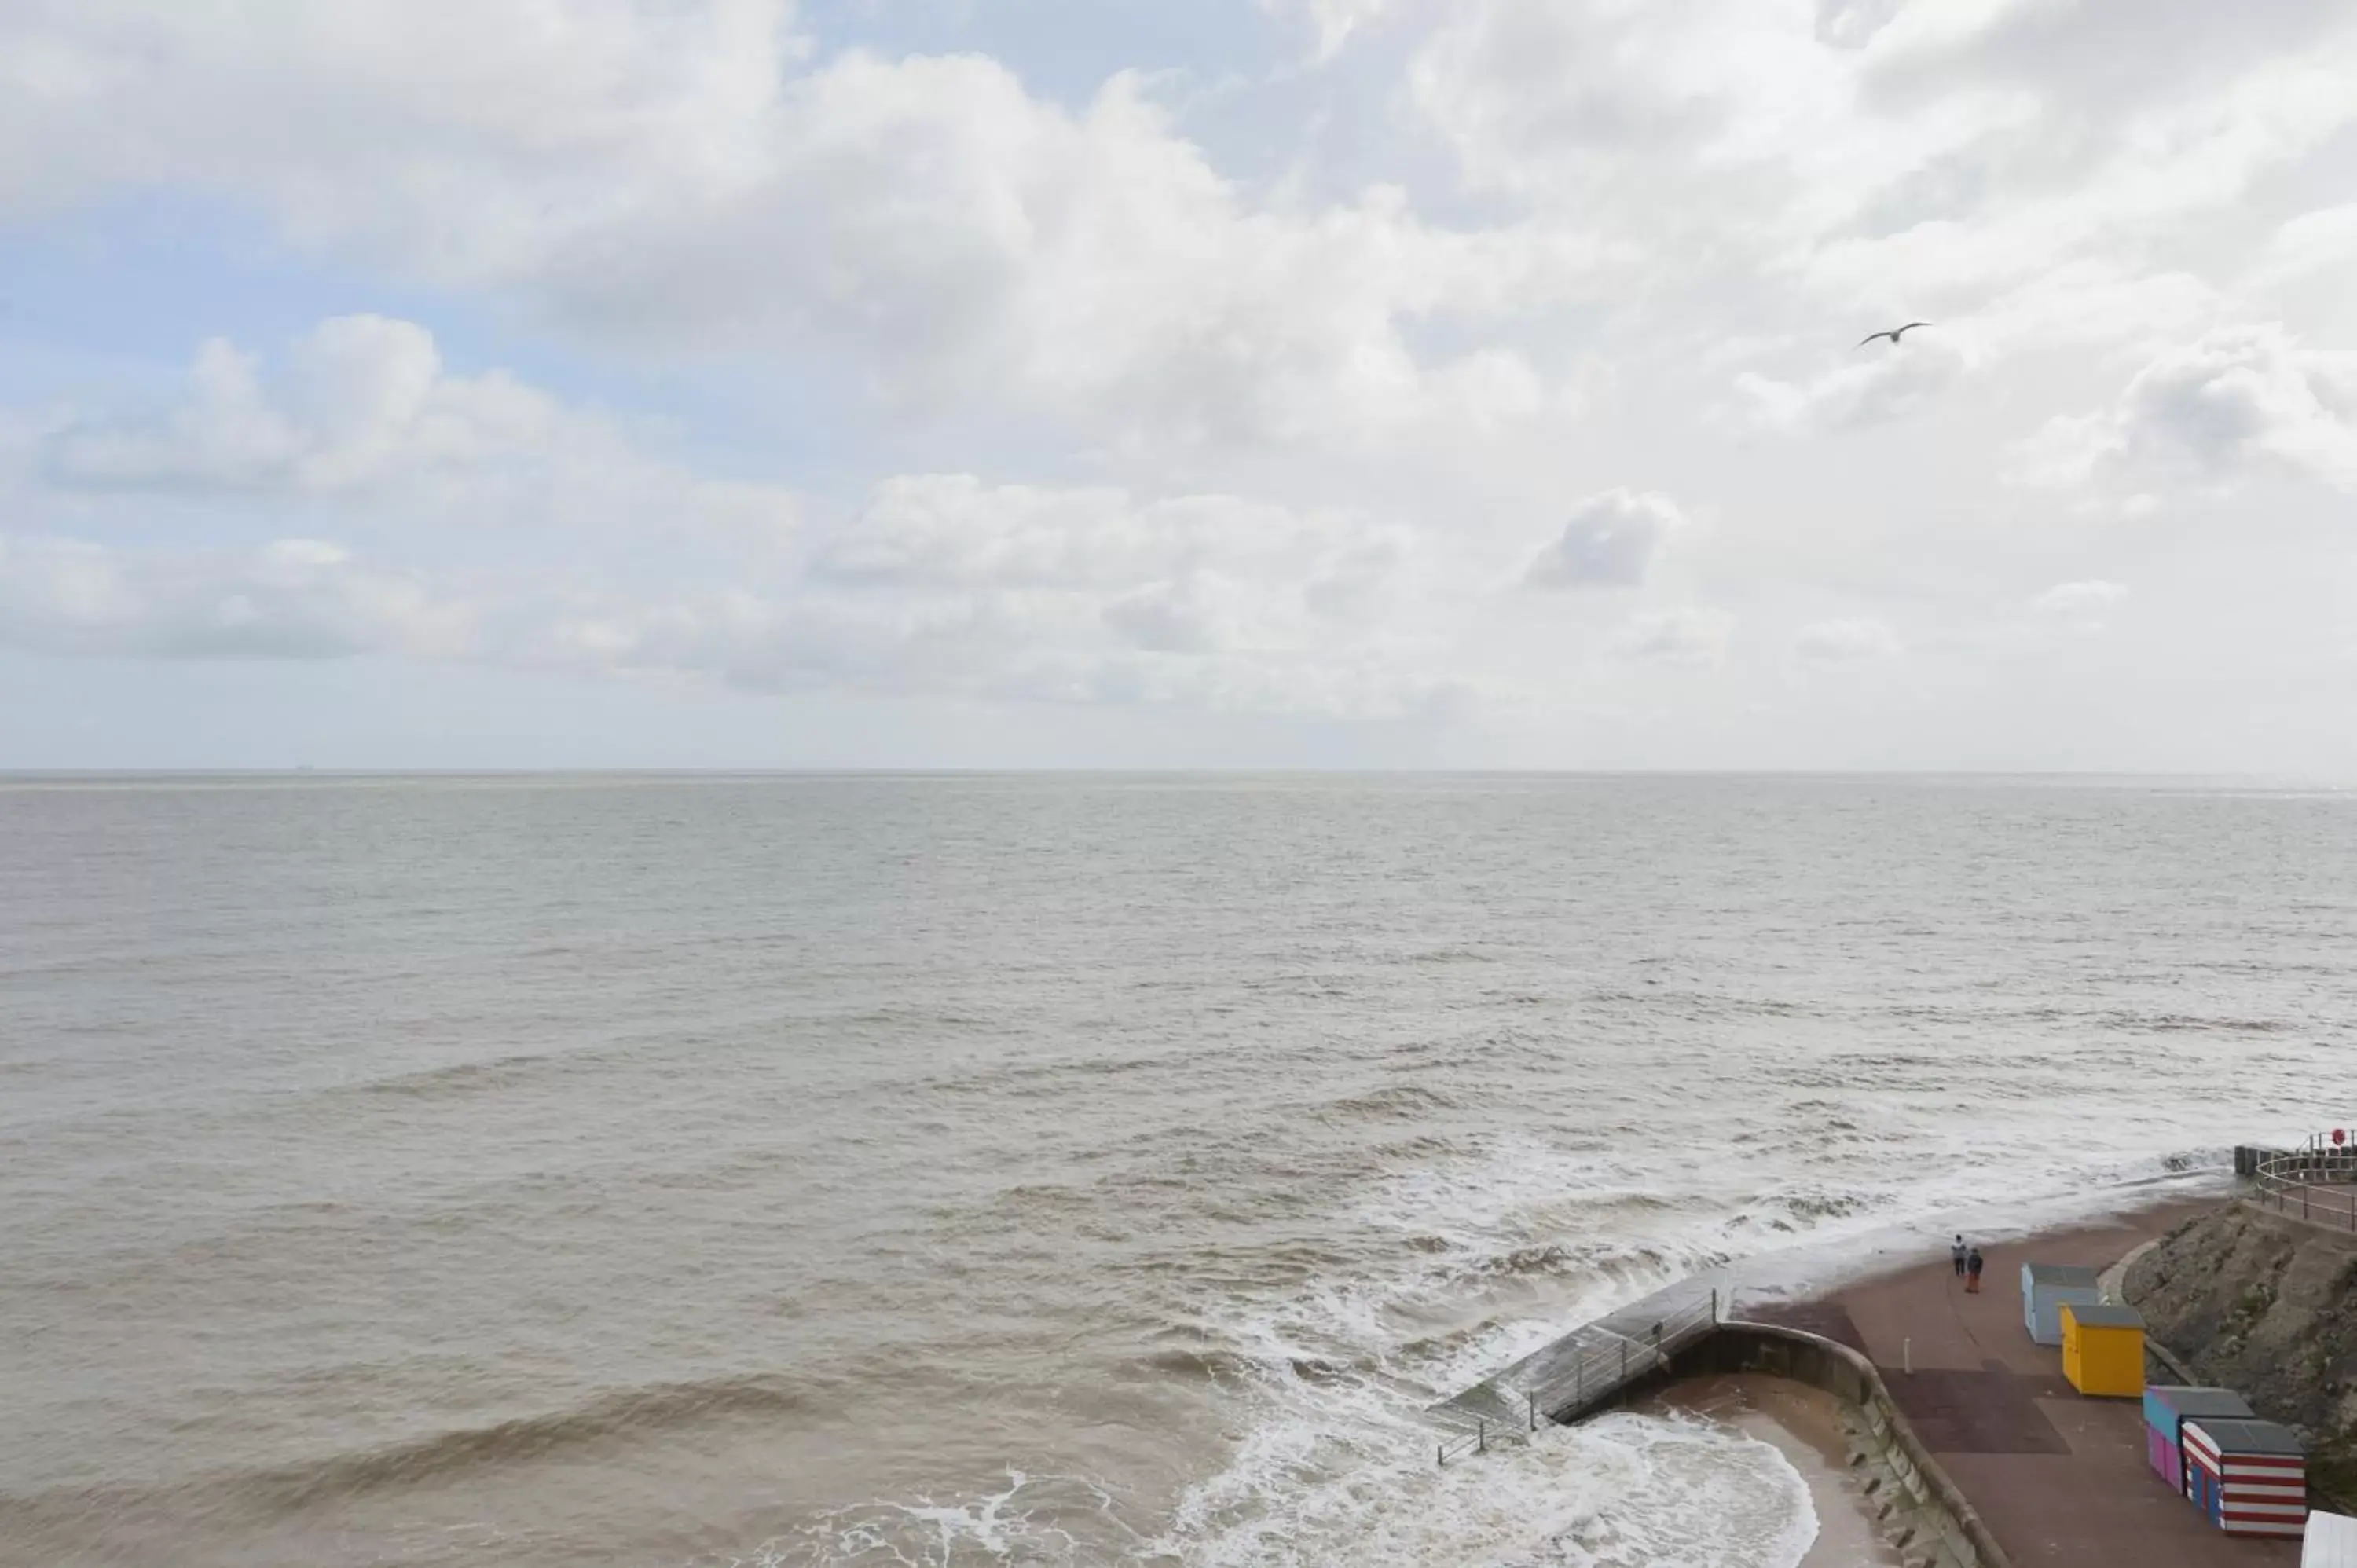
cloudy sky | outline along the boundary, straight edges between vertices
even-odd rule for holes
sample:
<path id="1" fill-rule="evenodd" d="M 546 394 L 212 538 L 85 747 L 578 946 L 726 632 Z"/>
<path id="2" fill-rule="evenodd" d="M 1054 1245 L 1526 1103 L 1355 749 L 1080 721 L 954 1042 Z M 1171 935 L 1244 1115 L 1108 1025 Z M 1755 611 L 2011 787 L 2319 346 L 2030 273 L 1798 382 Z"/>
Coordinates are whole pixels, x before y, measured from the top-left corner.
<path id="1" fill-rule="evenodd" d="M 2357 16 L 2348 0 L 8 0 L 0 5 L 0 767 L 1286 766 L 2057 768 L 2357 776 Z M 1860 336 L 1923 317 L 1898 348 Z"/>

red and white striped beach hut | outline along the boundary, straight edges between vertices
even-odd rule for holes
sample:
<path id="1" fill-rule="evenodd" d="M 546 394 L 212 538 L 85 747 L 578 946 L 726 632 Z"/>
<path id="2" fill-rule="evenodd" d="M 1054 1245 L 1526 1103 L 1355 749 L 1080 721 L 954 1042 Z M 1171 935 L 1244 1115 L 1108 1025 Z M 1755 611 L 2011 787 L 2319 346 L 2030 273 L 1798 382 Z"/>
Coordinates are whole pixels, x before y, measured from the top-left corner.
<path id="1" fill-rule="evenodd" d="M 2308 1513 L 2304 1451 L 2298 1438 L 2287 1429 L 2268 1421 L 2190 1417 L 2181 1425 L 2189 1498 L 2224 1532 L 2300 1537 Z"/>

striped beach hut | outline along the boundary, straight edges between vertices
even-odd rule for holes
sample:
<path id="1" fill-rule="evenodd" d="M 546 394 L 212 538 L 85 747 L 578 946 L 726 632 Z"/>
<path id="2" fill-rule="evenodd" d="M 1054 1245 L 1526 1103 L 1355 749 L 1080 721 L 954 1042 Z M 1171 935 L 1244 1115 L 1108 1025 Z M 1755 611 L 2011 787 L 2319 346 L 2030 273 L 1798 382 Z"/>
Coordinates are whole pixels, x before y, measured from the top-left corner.
<path id="1" fill-rule="evenodd" d="M 2065 1378 L 2083 1396 L 2140 1399 L 2144 1390 L 2144 1319 L 2133 1307 L 2065 1302 L 2060 1308 L 2063 1335 L 2061 1361 Z"/>
<path id="2" fill-rule="evenodd" d="M 2260 1420 L 2192 1417 L 2183 1423 L 2183 1448 L 2189 1480 L 2189 1497 L 2221 1530 L 2230 1533 L 2300 1537 L 2307 1518 L 2304 1450 L 2295 1434 L 2276 1423 Z"/>
<path id="3" fill-rule="evenodd" d="M 2187 1494 L 2187 1475 L 2181 1451 L 2183 1421 L 2194 1417 L 2252 1419 L 2255 1414 L 2241 1395 L 2226 1389 L 2155 1384 L 2144 1390 L 2143 1409 L 2148 1461 L 2156 1473 L 2179 1496 Z"/>
<path id="4" fill-rule="evenodd" d="M 2097 1270 L 2075 1266 L 2029 1262 L 2022 1265 L 2021 1281 L 2025 1324 L 2034 1343 L 2056 1348 L 2063 1344 L 2060 1310 L 2066 1302 L 2097 1305 L 2103 1301 Z"/>

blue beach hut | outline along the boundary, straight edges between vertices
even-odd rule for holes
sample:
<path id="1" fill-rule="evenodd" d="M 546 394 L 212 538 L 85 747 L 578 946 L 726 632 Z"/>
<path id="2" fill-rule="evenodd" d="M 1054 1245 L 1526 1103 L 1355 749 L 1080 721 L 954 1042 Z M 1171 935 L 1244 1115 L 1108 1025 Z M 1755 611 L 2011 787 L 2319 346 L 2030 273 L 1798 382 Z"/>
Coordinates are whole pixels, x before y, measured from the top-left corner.
<path id="1" fill-rule="evenodd" d="M 2226 1389 L 2169 1385 L 2147 1385 L 2142 1400 L 2148 1464 L 2173 1491 L 2181 1496 L 2188 1494 L 2188 1475 L 2182 1454 L 2182 1423 L 2189 1418 L 2251 1419 L 2255 1414 L 2242 1395 Z"/>
<path id="2" fill-rule="evenodd" d="M 2059 1348 L 2064 1341 L 2060 1312 L 2065 1303 L 2091 1306 L 2103 1305 L 2098 1271 L 2083 1267 L 2032 1262 L 2022 1265 L 2021 1286 L 2026 1326 L 2034 1343 Z"/>

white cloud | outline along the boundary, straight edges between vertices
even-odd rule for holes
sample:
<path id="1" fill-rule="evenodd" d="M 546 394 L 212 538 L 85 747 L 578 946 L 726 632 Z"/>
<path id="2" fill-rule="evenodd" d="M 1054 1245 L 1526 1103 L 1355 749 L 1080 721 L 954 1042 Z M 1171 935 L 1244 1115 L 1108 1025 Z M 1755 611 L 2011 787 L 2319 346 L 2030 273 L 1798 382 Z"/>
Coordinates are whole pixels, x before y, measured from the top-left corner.
<path id="1" fill-rule="evenodd" d="M 1315 58 L 1320 60 L 1329 59 L 1340 50 L 1353 35 L 1393 9 L 1396 0 L 1260 0 L 1264 9 L 1274 11 L 1298 9 L 1309 22 L 1316 36 Z"/>
<path id="2" fill-rule="evenodd" d="M 1721 663 L 1736 624 L 1733 616 L 1714 608 L 1685 607 L 1642 612 L 1631 618 L 1609 640 L 1609 650 L 1620 658 L 1693 667 L 1714 667 Z"/>
<path id="3" fill-rule="evenodd" d="M 2319 150 L 2357 116 L 2346 82 L 2357 63 L 2357 32 L 2346 9 L 2324 0 L 2297 0 L 2265 17 L 2188 0 L 2156 0 L 2134 49 L 2121 49 L 2115 20 L 2093 7 L 2008 2 L 1905 6 L 1860 57 L 1859 107 L 1889 125 L 1939 119 L 1978 123 L 1953 149 L 1949 166 L 1922 163 L 1889 188 L 1888 198 L 1925 207 L 1921 220 L 1838 240 L 1813 261 L 1828 288 L 1893 287 L 1946 308 L 2009 287 L 2097 250 L 2130 252 L 2200 212 L 2240 203 L 2262 178 Z"/>
<path id="4" fill-rule="evenodd" d="M 1738 391 L 1758 422 L 1806 435 L 1876 422 L 1918 410 L 1965 372 L 2021 354 L 2195 332 L 2221 317 L 2220 288 L 2189 269 L 2155 261 L 2305 160 L 2318 160 L 2357 116 L 2357 14 L 2324 0 L 2300 0 L 2255 19 L 2221 7 L 2157 1 L 2136 49 L 2124 51 L 2102 7 L 1827 0 L 1813 5 L 1700 0 L 1661 5 L 1594 5 L 1582 0 L 1469 0 L 1440 12 L 1409 69 L 1409 102 L 1475 187 L 1601 230 L 1625 310 L 1661 309 L 1664 336 L 1695 318 L 1695 342 L 1717 348 L 1729 315 L 1772 343 L 1783 330 L 1835 354 L 1866 329 L 1927 316 L 1943 328 L 1917 356 L 1808 369 L 1752 367 Z"/>
<path id="5" fill-rule="evenodd" d="M 1033 96 L 1006 66 L 980 55 L 888 59 L 855 49 L 807 68 L 786 6 L 763 0 L 591 1 L 564 9 L 440 0 L 359 0 L 324 9 L 283 4 L 197 10 L 99 0 L 38 6 L 0 28 L 0 144 L 57 154 L 0 166 L 0 204 L 65 200 L 150 182 L 186 183 L 264 207 L 295 240 L 440 284 L 513 295 L 579 333 L 638 346 L 785 347 L 839 357 L 840 373 L 890 402 L 942 404 L 985 397 L 1154 443 L 1361 441 L 1437 419 L 1480 427 L 1547 406 L 1536 372 L 1505 342 L 1443 355 L 1419 349 L 1415 328 L 1431 321 L 1487 322 L 1577 282 L 1592 248 L 1558 227 L 1449 231 L 1419 220 L 1398 190 L 1377 186 L 1337 202 L 1255 197 L 1222 176 L 1131 76 L 1115 76 L 1079 112 Z"/>
<path id="6" fill-rule="evenodd" d="M 816 561 L 820 575 L 842 584 L 931 589 L 1120 590 L 1177 581 L 1203 571 L 1287 585 L 1327 613 L 1340 612 L 1381 594 L 1392 582 L 1412 546 L 1405 530 L 1353 511 L 1300 511 L 1249 498 L 1216 494 L 1141 499 L 1118 487 L 1047 487 L 991 484 L 970 474 L 899 476 L 878 484 L 850 524 L 828 541 Z"/>
<path id="7" fill-rule="evenodd" d="M 1752 419 L 1761 426 L 1790 435 L 1814 435 L 1888 422 L 1914 413 L 1969 372 L 1970 358 L 1963 349 L 1944 338 L 1925 335 L 1935 328 L 1920 328 L 1895 346 L 1883 341 L 1852 349 L 1848 360 L 1804 380 L 1788 382 L 1754 372 L 1741 372 L 1735 381 Z"/>
<path id="8" fill-rule="evenodd" d="M 2100 614 L 2127 597 L 2130 590 L 2123 585 L 2104 580 L 2087 580 L 2060 584 L 2042 592 L 2031 601 L 2032 608 L 2042 613 L 2068 617 L 2084 617 Z"/>
<path id="9" fill-rule="evenodd" d="M 1813 623 L 1803 627 L 1794 638 L 1794 650 L 1806 659 L 1833 662 L 1849 662 L 1893 656 L 1904 650 L 1898 636 L 1887 624 L 1873 618 L 1837 618 Z"/>
<path id="10" fill-rule="evenodd" d="M 313 502 L 340 496 L 404 507 L 447 523 L 502 520 L 562 525 L 595 521 L 661 531 L 694 524 L 771 534 L 791 526 L 798 511 L 793 495 L 780 486 L 704 478 L 641 452 L 612 420 L 567 406 L 498 370 L 469 377 L 447 371 L 431 333 L 414 322 L 361 314 L 326 319 L 296 338 L 275 367 L 222 338 L 200 347 L 178 402 L 146 417 L 98 413 L 61 422 L 35 443 L 43 478 L 63 490 L 134 491 L 187 499 L 225 494 Z"/>
<path id="11" fill-rule="evenodd" d="M 2278 226 L 2255 268 L 2258 282 L 2271 285 L 2357 261 L 2357 201 L 2308 211 Z"/>
<path id="12" fill-rule="evenodd" d="M 2179 478 L 2224 485 L 2265 472 L 2301 476 L 2343 490 L 2357 490 L 2357 351 L 2309 349 L 2278 326 L 2222 328 L 2158 355 L 2134 376 L 2113 408 L 2093 413 L 2054 417 L 2018 454 L 2015 476 L 2027 482 L 2065 486 L 2106 478 L 2140 485 Z"/>
<path id="13" fill-rule="evenodd" d="M 1530 585 L 1545 588 L 1634 586 L 1642 583 L 1665 543 L 1687 523 L 1684 515 L 1669 497 L 1654 492 L 1637 492 L 1623 488 L 1592 495 L 1576 505 L 1557 537 L 1541 550 L 1525 569 L 1524 579 Z"/>
<path id="14" fill-rule="evenodd" d="M 590 567 L 442 575 L 374 565 L 333 544 L 291 540 L 255 550 L 125 549 L 88 542 L 38 538 L 0 541 L 0 645 L 53 653 L 158 657 L 328 658 L 367 653 L 611 675 L 651 673 L 709 679 L 759 692 L 808 689 L 1303 714 L 1364 719 L 1446 718 L 1468 712 L 1485 682 L 1445 666 L 1423 634 L 1429 582 L 1405 572 L 1414 549 L 1397 527 L 1354 514 L 1305 512 L 1225 495 L 1137 499 L 1118 489 L 993 486 L 956 475 L 904 477 L 882 483 L 802 577 L 720 588 L 626 580 Z"/>
<path id="15" fill-rule="evenodd" d="M 1302 511 L 1244 498 L 1217 494 L 1141 499 L 1113 487 L 1049 488 L 988 484 L 971 475 L 904 476 L 879 485 L 856 517 L 818 554 L 813 582 L 835 607 L 860 616 L 915 611 L 961 627 L 968 639 L 958 680 L 1034 683 L 1065 693 L 1113 678 L 1168 703 L 1192 690 L 1208 701 L 1274 702 L 1275 691 L 1349 690 L 1353 704 L 1371 701 L 1378 670 L 1394 685 L 1435 679 L 1413 637 L 1428 617 L 1435 579 L 1405 570 L 1415 550 L 1405 530 L 1355 512 Z M 1204 664 L 1184 678 L 1157 664 L 1169 660 Z"/>
<path id="16" fill-rule="evenodd" d="M 1895 17 L 1904 0 L 1816 0 L 1815 34 L 1820 42 L 1845 48 L 1863 48 Z"/>
<path id="17" fill-rule="evenodd" d="M 341 548 L 316 541 L 286 540 L 253 551 L 123 552 L 78 541 L 0 538 L 0 644 L 49 653 L 178 658 L 328 658 L 389 650 L 428 658 L 448 656 L 462 647 L 468 635 L 464 614 L 436 601 L 414 575 L 360 565 Z"/>
<path id="18" fill-rule="evenodd" d="M 2059 584 L 2030 597 L 2028 607 L 2034 620 L 2029 628 L 2016 628 L 2034 635 L 2057 631 L 2083 637 L 2099 636 L 2110 630 L 2112 613 L 2131 596 L 2126 585 L 2103 578 Z"/>
<path id="19" fill-rule="evenodd" d="M 1478 703 L 1484 685 L 1366 639 L 1311 648 L 1264 642 L 1249 590 L 1198 578 L 1117 594 L 1050 596 L 991 589 L 928 596 L 810 591 L 778 598 L 737 592 L 646 601 L 615 599 L 577 607 L 510 642 L 499 656 L 517 661 L 596 672 L 644 671 L 711 678 L 758 692 L 824 688 L 875 694 L 925 694 L 1045 703 L 1180 708 L 1210 713 L 1265 713 L 1357 720 L 1433 719 L 1460 717 Z"/>
<path id="20" fill-rule="evenodd" d="M 328 318 L 296 341 L 274 383 L 265 386 L 256 359 L 221 338 L 203 344 L 191 370 L 187 398 L 158 420 L 142 424 L 100 420 L 68 427 L 51 443 L 52 472 L 68 484 L 129 488 L 331 490 L 364 486 L 438 468 L 463 468 L 547 450 L 563 421 L 551 401 L 497 372 L 475 379 L 446 374 L 430 332 L 414 323 L 365 315 Z"/>
<path id="21" fill-rule="evenodd" d="M 1577 715 L 1652 707 L 1690 760 L 1806 759 L 1813 703 L 1888 701 L 1887 682 L 1789 680 L 1798 658 L 1872 660 L 1900 649 L 1883 621 L 1811 618 L 1903 604 L 1927 680 L 1892 727 L 2018 732 L 2071 693 L 1966 712 L 1995 676 L 1967 666 L 2120 620 L 2071 679 L 2159 682 L 2165 627 L 2249 681 L 2276 618 L 2236 645 L 2179 596 L 2270 606 L 2335 581 L 2324 528 L 2357 488 L 2347 308 L 2328 285 L 2356 235 L 2337 157 L 2357 115 L 2357 9 L 2333 0 L 2235 8 L 2153 0 L 2125 54 L 2106 7 L 2038 0 L 1273 0 L 1192 36 L 1217 70 L 1164 70 L 1148 33 L 1056 36 L 985 7 L 901 24 L 840 4 L 800 20 L 788 0 L 27 0 L 0 7 L 0 222 L 28 242 L 40 330 L 0 333 L 18 407 L 0 411 L 0 503 L 11 542 L 0 641 L 57 652 L 318 656 L 353 650 L 799 690 L 1359 717 L 1458 715 L 1516 693 L 1567 727 L 1527 754 L 1576 759 Z M 419 316 L 335 317 L 283 343 L 259 277 Z M 1728 519 L 1706 555 L 1684 549 L 1679 504 L 1611 483 L 1669 474 L 1688 510 Z M 2199 516 L 2268 475 L 2265 539 Z M 149 386 L 211 330 L 185 381 L 136 406 L 115 387 Z M 82 295 L 60 277 L 81 246 L 115 252 Z M 2142 515 L 2091 549 L 2061 537 L 2074 521 Z M 877 38 L 956 38 L 959 55 L 886 53 Z M 1936 323 L 1896 347 L 1856 338 L 1918 316 Z M 2105 580 L 2056 584 L 2056 560 L 2098 562 Z M 511 374 L 469 353 L 482 340 L 517 344 Z M 2059 494 L 2005 493 L 2006 462 Z M 1737 622 L 1771 657 L 1731 660 Z"/>
<path id="22" fill-rule="evenodd" d="M 1249 612 L 1238 585 L 1210 573 L 1193 572 L 1177 580 L 1154 583 L 1109 600 L 1101 613 L 1105 624 L 1134 646 L 1150 652 L 1202 653 L 1233 646 L 1241 638 L 1240 623 Z"/>

